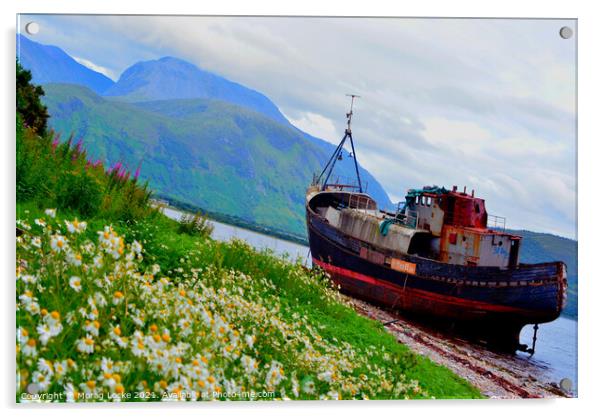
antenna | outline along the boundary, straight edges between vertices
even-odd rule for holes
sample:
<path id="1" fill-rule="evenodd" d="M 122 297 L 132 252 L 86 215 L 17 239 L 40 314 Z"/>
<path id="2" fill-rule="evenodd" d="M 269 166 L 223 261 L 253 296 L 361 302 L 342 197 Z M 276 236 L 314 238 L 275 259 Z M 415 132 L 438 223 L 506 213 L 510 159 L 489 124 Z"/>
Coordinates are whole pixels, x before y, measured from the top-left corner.
<path id="1" fill-rule="evenodd" d="M 343 149 L 344 149 L 344 145 L 347 139 L 350 141 L 355 168 L 356 175 L 358 183 L 359 192 L 363 194 L 363 190 L 361 182 L 354 144 L 351 131 L 351 118 L 353 114 L 353 109 L 354 99 L 360 97 L 359 95 L 351 94 L 345 94 L 351 98 L 350 112 L 346 113 L 347 121 L 347 126 L 344 136 L 327 163 L 320 175 L 318 176 L 316 181 L 319 182 L 323 175 L 326 174 L 322 187 L 322 191 L 326 190 L 327 183 L 332 173 L 337 160 L 341 160 L 340 156 Z"/>
<path id="2" fill-rule="evenodd" d="M 351 101 L 350 110 L 346 115 L 347 119 L 347 126 L 346 133 L 351 133 L 351 120 L 353 113 L 353 109 L 354 99 L 356 98 L 360 98 L 361 96 L 354 94 L 347 94 L 345 95 L 351 97 Z"/>

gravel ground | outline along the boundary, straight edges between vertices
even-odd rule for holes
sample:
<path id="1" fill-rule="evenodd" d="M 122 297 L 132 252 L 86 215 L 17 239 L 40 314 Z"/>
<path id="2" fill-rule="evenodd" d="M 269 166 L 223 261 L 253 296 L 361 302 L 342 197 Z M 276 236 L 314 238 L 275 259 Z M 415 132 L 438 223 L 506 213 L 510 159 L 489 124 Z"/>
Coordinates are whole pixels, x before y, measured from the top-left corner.
<path id="1" fill-rule="evenodd" d="M 401 317 L 394 312 L 387 311 L 365 302 L 349 297 L 350 302 L 360 314 L 385 323 L 385 327 L 402 343 L 418 354 L 425 356 L 435 362 L 448 368 L 477 387 L 484 396 L 491 398 L 547 398 L 572 397 L 569 393 L 562 390 L 557 384 L 547 382 L 541 377 L 542 370 L 536 365 L 530 362 L 526 357 L 492 352 L 482 346 L 449 336 Z"/>

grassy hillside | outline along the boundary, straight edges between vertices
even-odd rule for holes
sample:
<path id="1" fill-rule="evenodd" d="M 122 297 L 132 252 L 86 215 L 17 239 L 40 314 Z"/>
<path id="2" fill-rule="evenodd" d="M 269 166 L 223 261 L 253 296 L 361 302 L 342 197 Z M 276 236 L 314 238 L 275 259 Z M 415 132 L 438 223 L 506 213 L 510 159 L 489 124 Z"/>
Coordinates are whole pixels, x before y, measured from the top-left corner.
<path id="1" fill-rule="evenodd" d="M 303 211 L 305 190 L 314 172 L 318 171 L 329 156 L 323 148 L 312 143 L 299 131 L 249 110 L 220 101 L 201 99 L 170 100 L 132 104 L 108 100 L 83 87 L 73 85 L 51 84 L 45 86 L 46 94 L 44 101 L 52 115 L 49 124 L 57 131 L 65 135 L 73 134 L 82 139 L 91 157 L 111 163 L 121 162 L 133 169 L 140 165 L 140 177 L 149 181 L 150 186 L 159 193 L 206 210 L 232 216 L 301 236 L 305 235 L 304 215 Z M 378 190 L 378 184 L 374 181 L 371 187 Z"/>
<path id="2" fill-rule="evenodd" d="M 211 399 L 222 393 L 237 393 L 243 400 L 245 393 L 275 392 L 273 398 L 312 399 L 356 398 L 478 398 L 480 393 L 448 370 L 414 354 L 388 334 L 381 324 L 359 316 L 332 290 L 325 277 L 273 256 L 270 252 L 258 253 L 242 242 L 224 243 L 178 233 L 176 223 L 163 217 L 151 217 L 132 225 L 116 223 L 111 227 L 101 219 L 89 219 L 85 225 L 78 221 L 80 232 L 68 232 L 75 216 L 64 211 L 49 217 L 34 205 L 20 205 L 18 226 L 28 231 L 18 241 L 18 328 L 19 394 L 33 378 L 46 381 L 43 392 L 66 392 L 67 398 L 85 400 L 84 394 L 95 395 L 92 399 L 127 399 L 119 395 L 137 392 L 135 400 Z M 44 363 L 64 367 L 60 379 L 43 374 Z M 41 333 L 37 326 L 47 324 L 61 329 L 56 335 Z M 57 249 L 58 239 L 64 239 L 63 250 Z M 72 260 L 81 253 L 81 264 Z"/>

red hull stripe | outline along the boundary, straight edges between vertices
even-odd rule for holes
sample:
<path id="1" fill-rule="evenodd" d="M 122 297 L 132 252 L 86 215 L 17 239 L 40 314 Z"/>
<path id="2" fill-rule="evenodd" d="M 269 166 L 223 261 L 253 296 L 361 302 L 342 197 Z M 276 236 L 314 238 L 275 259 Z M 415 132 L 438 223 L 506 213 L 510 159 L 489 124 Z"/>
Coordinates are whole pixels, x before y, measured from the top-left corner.
<path id="1" fill-rule="evenodd" d="M 457 306 L 466 309 L 473 309 L 493 312 L 518 313 L 533 313 L 526 310 L 514 307 L 488 303 L 439 294 L 427 291 L 411 288 L 403 288 L 394 284 L 381 280 L 347 269 L 326 263 L 313 258 L 314 263 L 318 265 L 328 272 L 347 278 L 362 281 L 377 286 L 384 287 L 398 294 L 406 294 L 411 297 L 414 297 L 450 306 Z"/>

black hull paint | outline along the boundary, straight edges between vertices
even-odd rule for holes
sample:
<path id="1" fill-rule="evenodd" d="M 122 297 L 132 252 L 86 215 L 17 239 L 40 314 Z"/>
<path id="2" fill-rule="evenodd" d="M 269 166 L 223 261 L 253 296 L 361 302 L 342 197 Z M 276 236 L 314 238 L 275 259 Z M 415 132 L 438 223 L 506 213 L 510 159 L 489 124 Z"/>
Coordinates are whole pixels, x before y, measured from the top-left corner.
<path id="1" fill-rule="evenodd" d="M 308 208 L 307 221 L 310 248 L 314 262 L 328 272 L 335 283 L 341 286 L 341 290 L 354 296 L 388 307 L 399 309 L 417 316 L 426 317 L 439 322 L 452 323 L 458 328 L 486 341 L 499 348 L 513 351 L 520 348 L 518 338 L 521 330 L 525 325 L 552 321 L 560 315 L 566 296 L 566 276 L 563 262 L 557 262 L 529 265 L 521 265 L 512 269 L 503 269 L 492 267 L 474 267 L 446 264 L 429 259 L 392 252 L 372 247 L 369 242 L 364 242 L 342 233 Z M 360 256 L 360 248 L 363 246 L 416 265 L 415 274 L 404 273 L 382 264 L 378 264 Z"/>

